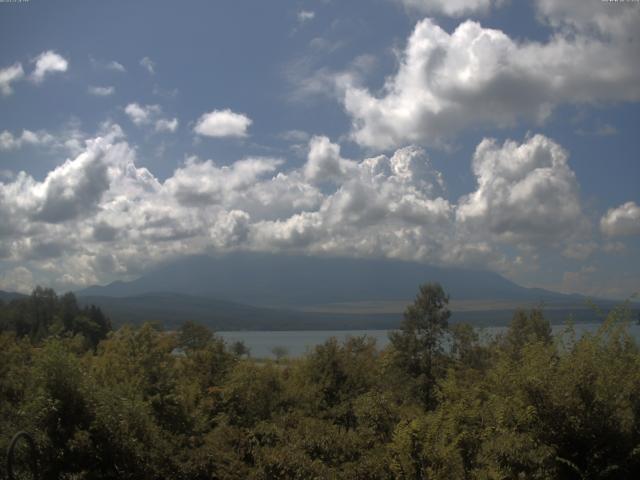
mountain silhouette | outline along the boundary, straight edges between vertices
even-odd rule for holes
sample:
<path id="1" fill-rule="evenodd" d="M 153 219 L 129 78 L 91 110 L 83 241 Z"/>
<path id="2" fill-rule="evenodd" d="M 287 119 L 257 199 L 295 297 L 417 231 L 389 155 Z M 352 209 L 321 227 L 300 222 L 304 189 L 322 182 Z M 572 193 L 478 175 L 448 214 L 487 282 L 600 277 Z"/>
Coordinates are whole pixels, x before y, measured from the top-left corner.
<path id="1" fill-rule="evenodd" d="M 207 297 L 256 306 L 296 307 L 346 302 L 389 301 L 412 300 L 420 284 L 428 282 L 440 282 L 453 300 L 494 300 L 523 302 L 574 303 L 582 301 L 585 297 L 522 287 L 494 272 L 470 269 L 437 267 L 411 262 L 376 259 L 331 258 L 251 253 L 236 253 L 222 256 L 191 256 L 171 261 L 159 266 L 135 280 L 127 282 L 118 281 L 104 286 L 93 286 L 77 292 L 81 296 L 125 297 L 160 292 Z"/>

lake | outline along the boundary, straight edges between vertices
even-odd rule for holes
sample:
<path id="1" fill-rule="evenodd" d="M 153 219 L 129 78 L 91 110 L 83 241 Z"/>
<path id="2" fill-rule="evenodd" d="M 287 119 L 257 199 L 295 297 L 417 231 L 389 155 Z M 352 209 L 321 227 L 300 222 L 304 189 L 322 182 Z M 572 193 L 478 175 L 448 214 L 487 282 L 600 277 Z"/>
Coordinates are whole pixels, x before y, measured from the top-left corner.
<path id="1" fill-rule="evenodd" d="M 328 330 L 324 331 L 236 331 L 216 332 L 229 344 L 236 341 L 242 341 L 250 350 L 251 356 L 255 358 L 274 358 L 272 351 L 275 347 L 283 347 L 287 349 L 289 356 L 300 356 L 332 337 L 336 338 L 341 341 L 349 337 L 365 336 L 376 339 L 377 348 L 383 348 L 389 344 L 388 336 L 389 330 Z M 595 333 L 601 324 L 595 323 L 582 323 L 573 325 L 577 335 L 581 335 L 587 332 Z M 489 338 L 505 331 L 507 327 L 485 327 L 477 329 L 482 338 Z M 640 342 L 640 325 L 633 324 L 628 329 L 636 340 Z M 553 332 L 557 334 L 564 329 L 565 325 L 552 325 Z"/>

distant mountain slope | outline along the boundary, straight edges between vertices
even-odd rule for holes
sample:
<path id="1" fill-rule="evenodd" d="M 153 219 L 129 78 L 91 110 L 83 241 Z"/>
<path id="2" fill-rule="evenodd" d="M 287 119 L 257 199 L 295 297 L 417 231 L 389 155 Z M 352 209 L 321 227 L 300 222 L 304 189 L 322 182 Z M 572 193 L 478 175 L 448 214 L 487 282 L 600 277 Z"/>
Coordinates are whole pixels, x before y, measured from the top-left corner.
<path id="1" fill-rule="evenodd" d="M 109 316 L 117 326 L 125 323 L 138 324 L 148 321 L 160 322 L 167 328 L 177 328 L 184 322 L 189 320 L 208 325 L 215 330 L 315 330 L 379 328 L 384 329 L 397 327 L 400 319 L 400 314 L 363 315 L 357 314 L 352 315 L 316 313 L 256 307 L 204 297 L 159 292 L 127 297 L 81 296 L 78 301 L 83 305 L 97 305 Z"/>
<path id="2" fill-rule="evenodd" d="M 8 302 L 12 300 L 27 297 L 24 294 L 16 292 L 9 292 L 0 290 L 0 300 L 4 302 Z"/>
<path id="3" fill-rule="evenodd" d="M 219 257 L 199 256 L 188 257 L 167 263 L 131 282 L 116 282 L 109 285 L 90 287 L 77 293 L 81 296 L 101 296 L 124 297 L 156 292 L 164 292 L 211 297 L 256 306 L 294 307 L 345 302 L 409 300 L 413 298 L 419 285 L 429 281 L 439 281 L 454 300 L 501 300 L 556 303 L 575 303 L 584 301 L 582 296 L 566 295 L 544 290 L 524 288 L 493 272 L 465 269 L 435 267 L 409 262 L 386 260 L 311 257 L 244 253 L 239 253 Z"/>
<path id="4" fill-rule="evenodd" d="M 204 324 L 217 331 L 232 330 L 340 330 L 393 329 L 398 327 L 402 318 L 400 311 L 381 313 L 348 313 L 332 311 L 315 312 L 255 307 L 203 297 L 169 293 L 150 293 L 128 297 L 106 297 L 98 296 L 80 297 L 79 302 L 83 305 L 93 304 L 99 306 L 112 320 L 116 327 L 125 323 L 140 324 L 146 321 L 154 321 L 163 324 L 165 328 L 175 329 L 188 320 Z M 451 323 L 467 322 L 479 327 L 506 325 L 511 321 L 514 308 L 505 308 L 493 309 L 485 309 L 453 311 Z M 576 306 L 571 308 L 545 308 L 545 316 L 551 323 L 564 323 L 570 315 L 575 322 L 595 322 L 601 320 L 596 311 L 583 306 Z M 612 305 L 600 305 L 606 312 Z M 638 315 L 637 308 L 634 315 Z"/>

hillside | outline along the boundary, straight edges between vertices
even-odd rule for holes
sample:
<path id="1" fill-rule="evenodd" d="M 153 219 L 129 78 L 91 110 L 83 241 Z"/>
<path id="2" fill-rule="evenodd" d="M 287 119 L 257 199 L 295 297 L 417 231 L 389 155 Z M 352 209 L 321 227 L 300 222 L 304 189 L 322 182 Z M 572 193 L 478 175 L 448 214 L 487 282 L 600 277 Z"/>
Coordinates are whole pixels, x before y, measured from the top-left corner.
<path id="1" fill-rule="evenodd" d="M 419 284 L 432 281 L 440 282 L 453 300 L 491 300 L 564 304 L 584 303 L 584 297 L 522 287 L 493 272 L 467 269 L 435 267 L 417 263 L 387 260 L 328 258 L 242 253 L 217 257 L 193 256 L 169 262 L 130 282 L 117 282 L 104 286 L 94 286 L 77 292 L 81 296 L 125 297 L 156 292 L 165 292 L 214 298 L 256 306 L 296 307 L 351 302 L 411 301 Z"/>
<path id="2" fill-rule="evenodd" d="M 188 320 L 204 324 L 216 330 L 316 330 L 331 329 L 396 328 L 400 318 L 399 314 L 348 314 L 316 313 L 291 310 L 256 307 L 227 301 L 181 294 L 155 292 L 147 294 L 126 297 L 84 296 L 78 298 L 82 305 L 96 305 L 106 312 L 116 325 L 125 323 L 140 324 L 146 321 L 160 322 L 167 328 L 174 328 Z"/>
<path id="3" fill-rule="evenodd" d="M 528 308 L 542 304 L 550 322 L 562 323 L 570 316 L 576 321 L 598 321 L 599 317 L 585 297 L 522 287 L 493 272 L 465 269 L 437 267 L 401 261 L 305 257 L 295 256 L 240 253 L 220 257 L 194 256 L 171 261 L 130 282 L 117 282 L 104 286 L 95 286 L 77 292 L 82 304 L 97 304 L 117 323 L 140 323 L 147 320 L 159 321 L 170 327 L 186 320 L 198 321 L 218 330 L 279 330 L 296 329 L 307 330 L 396 328 L 405 307 L 413 298 L 419 285 L 431 281 L 438 281 L 451 296 L 452 322 L 468 322 L 478 325 L 505 325 L 517 307 Z M 614 306 L 615 302 L 600 300 L 596 304 L 605 311 Z"/>
<path id="4" fill-rule="evenodd" d="M 10 301 L 15 299 L 24 298 L 26 295 L 20 293 L 14 292 L 9 292 L 0 290 L 0 301 L 6 302 L 10 302 Z"/>

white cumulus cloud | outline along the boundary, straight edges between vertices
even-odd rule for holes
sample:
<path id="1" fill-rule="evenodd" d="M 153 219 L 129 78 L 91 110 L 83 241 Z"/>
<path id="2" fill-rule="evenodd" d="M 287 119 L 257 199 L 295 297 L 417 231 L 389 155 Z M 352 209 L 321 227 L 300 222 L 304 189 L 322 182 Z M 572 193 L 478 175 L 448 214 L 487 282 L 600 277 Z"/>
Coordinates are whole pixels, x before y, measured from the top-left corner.
<path id="1" fill-rule="evenodd" d="M 166 119 L 160 119 L 156 121 L 155 130 L 161 132 L 170 132 L 172 133 L 176 131 L 179 125 L 179 122 L 177 118 L 170 119 L 172 120 Z"/>
<path id="2" fill-rule="evenodd" d="M 154 118 L 161 114 L 161 109 L 159 105 L 148 105 L 144 106 L 134 102 L 129 104 L 125 108 L 125 112 L 133 123 L 140 126 L 150 123 Z"/>
<path id="3" fill-rule="evenodd" d="M 487 28 L 474 21 L 466 20 L 449 33 L 428 18 L 418 22 L 410 36 L 401 57 L 398 71 L 388 78 L 381 93 L 373 93 L 355 81 L 347 82 L 343 89 L 343 103 L 353 122 L 352 136 L 361 145 L 386 149 L 409 143 L 439 144 L 463 130 L 488 125 L 499 127 L 510 126 L 521 120 L 540 122 L 549 116 L 556 105 L 567 103 L 592 103 L 604 101 L 636 101 L 640 99 L 640 65 L 634 45 L 640 40 L 640 8 L 622 8 L 624 14 L 606 15 L 611 6 L 601 2 L 579 2 L 571 0 L 569 4 L 576 10 L 591 12 L 596 15 L 595 26 L 586 13 L 576 20 L 561 7 L 550 7 L 551 2 L 539 2 L 540 16 L 548 22 L 556 32 L 547 43 L 515 40 L 500 30 Z M 552 5 L 565 5 L 564 1 Z"/>
<path id="4" fill-rule="evenodd" d="M 151 60 L 147 55 L 140 60 L 140 65 L 144 68 L 151 74 L 155 74 L 155 62 Z"/>
<path id="5" fill-rule="evenodd" d="M 109 96 L 114 94 L 115 92 L 115 87 L 111 86 L 89 86 L 88 89 L 88 93 L 92 95 L 99 96 Z"/>
<path id="6" fill-rule="evenodd" d="M 11 84 L 15 82 L 20 80 L 24 75 L 24 71 L 21 63 L 16 63 L 8 67 L 0 69 L 0 91 L 3 95 L 7 96 L 12 94 L 13 90 Z"/>
<path id="7" fill-rule="evenodd" d="M 198 120 L 193 130 L 200 135 L 212 137 L 245 137 L 248 135 L 247 130 L 252 123 L 252 120 L 244 114 L 234 112 L 229 109 L 216 110 L 203 114 Z"/>
<path id="8" fill-rule="evenodd" d="M 315 13 L 314 11 L 306 10 L 302 10 L 297 13 L 298 22 L 301 24 L 305 23 L 314 19 L 315 17 Z"/>
<path id="9" fill-rule="evenodd" d="M 45 131 L 34 132 L 25 128 L 20 135 L 15 135 L 6 130 L 0 132 L 0 151 L 6 151 L 19 149 L 27 145 L 35 145 L 50 144 L 54 142 L 54 137 Z"/>
<path id="10" fill-rule="evenodd" d="M 281 161 L 276 159 L 262 158 L 251 158 L 237 161 L 233 165 L 218 167 L 210 160 L 201 162 L 194 158 L 187 160 L 186 164 L 175 171 L 173 176 L 166 181 L 166 187 L 180 203 L 189 204 L 214 204 L 226 201 L 231 193 L 235 191 L 242 191 L 254 186 L 259 178 L 274 171 Z"/>
<path id="11" fill-rule="evenodd" d="M 85 142 L 82 153 L 51 170 L 41 181 L 24 172 L 0 180 L 0 236 L 3 261 L 22 266 L 50 283 L 69 287 L 130 276 L 162 260 L 181 255 L 239 250 L 393 258 L 449 265 L 475 265 L 500 269 L 510 264 L 499 244 L 522 245 L 530 257 L 540 248 L 550 248 L 573 258 L 586 258 L 596 247 L 589 239 L 579 199 L 578 186 L 563 149 L 545 136 L 530 137 L 522 143 L 485 140 L 477 146 L 472 166 L 479 186 L 456 203 L 446 198 L 446 185 L 424 150 L 414 145 L 398 149 L 392 154 L 358 159 L 344 158 L 339 145 L 322 136 L 311 137 L 305 164 L 289 169 L 281 158 L 247 157 L 227 165 L 191 157 L 163 181 L 147 169 L 137 166 L 136 148 L 130 145 L 117 125 L 106 125 L 98 136 Z M 568 250 L 575 232 L 583 232 L 579 246 Z"/>
<path id="12" fill-rule="evenodd" d="M 600 225 L 602 232 L 611 237 L 617 236 L 640 235 L 640 206 L 632 201 L 630 201 L 613 209 L 608 210 L 606 214 L 601 218 Z"/>
<path id="13" fill-rule="evenodd" d="M 106 69 L 123 73 L 127 71 L 126 70 L 124 66 L 120 63 L 114 60 L 113 60 L 106 63 L 105 66 Z"/>
<path id="14" fill-rule="evenodd" d="M 440 14 L 455 17 L 477 13 L 486 13 L 492 5 L 502 3 L 502 0 L 394 0 L 400 2 L 407 8 L 425 14 Z"/>
<path id="15" fill-rule="evenodd" d="M 35 286 L 32 272 L 23 266 L 20 266 L 13 268 L 5 273 L 0 274 L 0 290 L 6 290 L 29 294 Z"/>
<path id="16" fill-rule="evenodd" d="M 520 144 L 510 140 L 500 146 L 495 140 L 485 139 L 477 146 L 473 160 L 473 169 L 478 185 L 476 191 L 462 198 L 457 211 L 457 220 L 472 231 L 486 231 L 497 239 L 516 244 L 533 244 L 565 241 L 579 234 L 584 234 L 587 223 L 582 211 L 577 180 L 568 163 L 568 154 L 562 147 L 545 136 L 537 135 Z"/>
<path id="17" fill-rule="evenodd" d="M 179 123 L 177 118 L 170 119 L 168 118 L 164 118 L 162 108 L 158 105 L 141 105 L 135 102 L 127 105 L 124 110 L 128 117 L 135 125 L 140 126 L 153 125 L 155 132 L 173 133 L 178 129 Z"/>
<path id="18" fill-rule="evenodd" d="M 47 76 L 53 73 L 60 72 L 66 72 L 68 68 L 68 61 L 64 57 L 50 50 L 41 53 L 35 60 L 35 67 L 30 76 L 31 80 L 36 83 L 41 83 L 45 78 Z"/>
<path id="19" fill-rule="evenodd" d="M 304 172 L 306 178 L 313 182 L 332 181 L 330 180 L 339 181 L 347 175 L 356 167 L 356 163 L 341 157 L 339 145 L 332 143 L 327 137 L 321 136 L 315 136 L 310 140 L 308 159 L 305 165 Z"/>
<path id="20" fill-rule="evenodd" d="M 89 57 L 91 65 L 96 69 L 102 69 L 122 73 L 126 72 L 126 68 L 121 63 L 114 60 L 109 61 L 99 60 L 90 55 Z"/>

